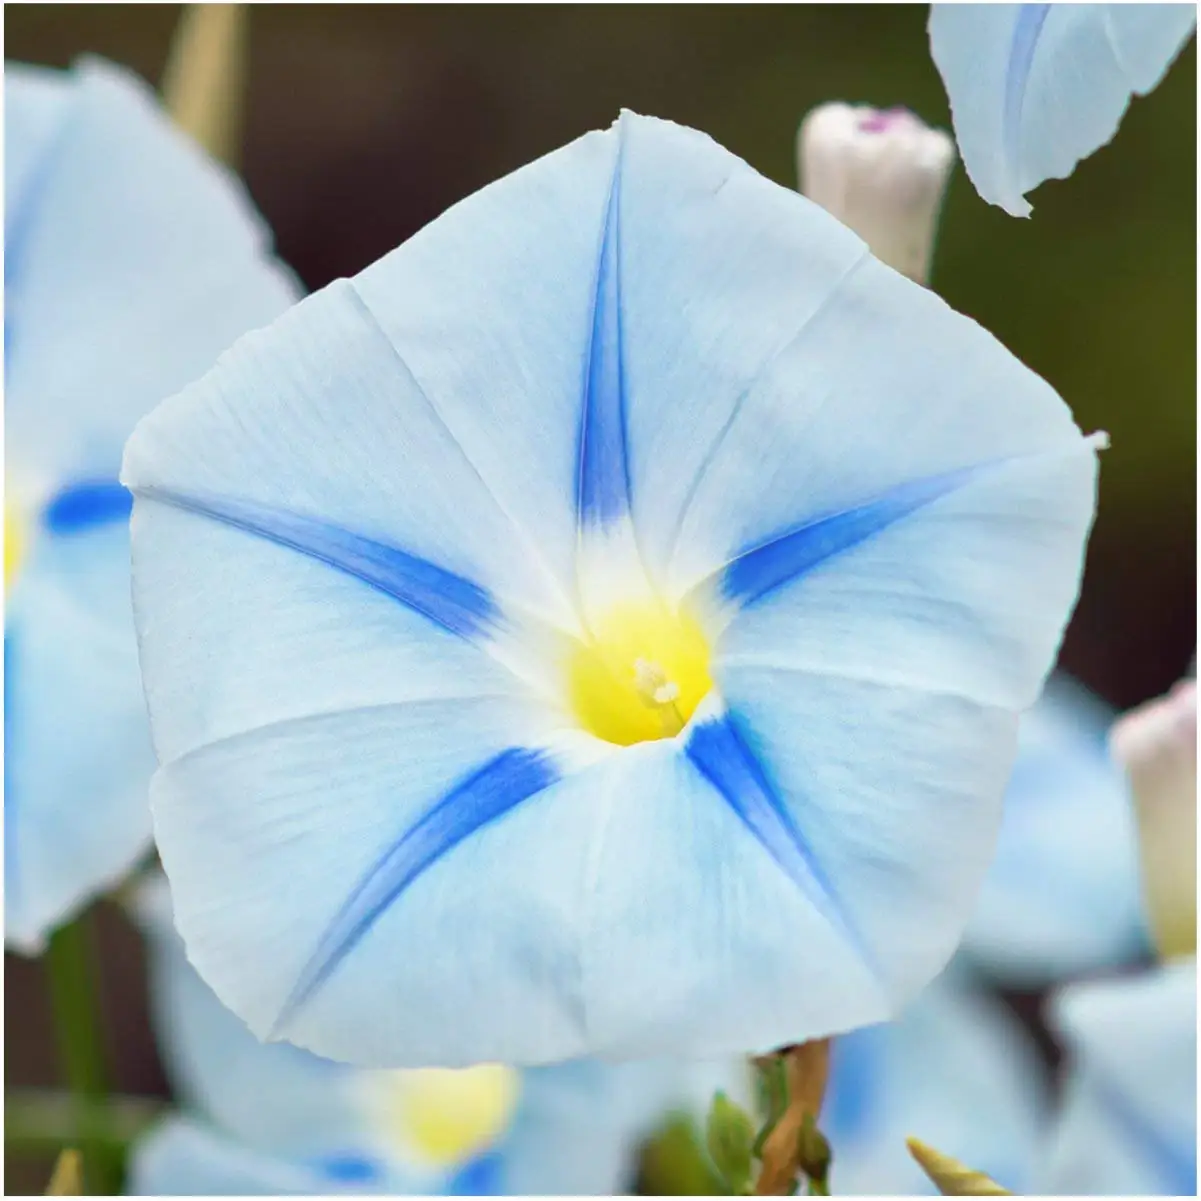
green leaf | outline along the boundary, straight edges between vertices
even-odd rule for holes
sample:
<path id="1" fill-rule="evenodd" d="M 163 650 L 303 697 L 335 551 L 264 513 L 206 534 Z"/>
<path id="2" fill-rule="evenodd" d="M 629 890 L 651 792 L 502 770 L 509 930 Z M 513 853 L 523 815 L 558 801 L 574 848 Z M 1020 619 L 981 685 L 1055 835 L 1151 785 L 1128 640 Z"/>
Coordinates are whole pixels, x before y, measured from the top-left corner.
<path id="1" fill-rule="evenodd" d="M 711 1158 L 733 1193 L 742 1194 L 748 1189 L 751 1177 L 752 1149 L 755 1138 L 755 1130 L 751 1117 L 720 1090 L 714 1097 L 706 1122 L 706 1144 Z"/>

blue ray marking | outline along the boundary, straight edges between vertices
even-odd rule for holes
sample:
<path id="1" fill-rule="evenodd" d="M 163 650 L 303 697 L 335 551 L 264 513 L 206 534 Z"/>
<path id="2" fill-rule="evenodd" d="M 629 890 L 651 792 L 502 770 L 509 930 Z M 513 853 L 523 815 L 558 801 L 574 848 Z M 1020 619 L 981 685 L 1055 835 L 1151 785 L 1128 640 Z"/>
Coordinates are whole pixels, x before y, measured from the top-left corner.
<path id="1" fill-rule="evenodd" d="M 132 494 L 116 480 L 94 479 L 78 482 L 64 487 L 51 498 L 44 509 L 43 521 L 49 531 L 58 534 L 71 534 L 105 524 L 128 521 L 133 503 Z"/>
<path id="2" fill-rule="evenodd" d="M 586 522 L 607 525 L 629 512 L 630 491 L 621 335 L 619 262 L 619 203 L 621 156 L 619 149 L 606 213 L 592 317 L 592 331 L 579 434 L 577 516 L 581 524 Z"/>
<path id="3" fill-rule="evenodd" d="M 688 757 L 781 868 L 831 924 L 851 940 L 864 962 L 874 971 L 874 962 L 844 914 L 834 893 L 792 817 L 775 792 L 762 767 L 736 727 L 730 714 L 695 725 L 685 749 Z"/>
<path id="4" fill-rule="evenodd" d="M 479 637 L 498 622 L 501 612 L 488 591 L 473 582 L 399 548 L 363 537 L 336 525 L 250 501 L 223 499 L 203 499 L 153 487 L 135 489 L 136 495 L 217 520 L 295 550 L 356 577 L 455 634 L 465 638 Z"/>
<path id="5" fill-rule="evenodd" d="M 346 1152 L 318 1156 L 309 1161 L 310 1165 L 323 1175 L 333 1182 L 346 1185 L 368 1185 L 380 1182 L 383 1175 L 380 1164 L 374 1158 L 354 1152 Z"/>
<path id="6" fill-rule="evenodd" d="M 1018 166 L 1020 153 L 1020 126 L 1027 85 L 1039 38 L 1050 8 L 1050 4 L 1023 4 L 1015 22 L 1006 71 L 1002 142 L 1008 167 L 1011 171 Z M 1021 188 L 1024 181 L 1013 177 L 1011 181 L 1015 187 Z"/>
<path id="7" fill-rule="evenodd" d="M 468 1162 L 460 1171 L 456 1173 L 446 1188 L 446 1195 L 457 1196 L 496 1196 L 507 1195 L 503 1185 L 503 1159 L 496 1151 L 486 1151 Z"/>
<path id="8" fill-rule="evenodd" d="M 1003 461 L 966 468 L 899 485 L 879 497 L 851 509 L 817 518 L 739 555 L 720 572 L 720 590 L 727 599 L 744 606 L 752 604 L 779 586 L 791 582 L 827 559 L 866 540 L 913 512 L 962 486 L 980 472 Z"/>
<path id="9" fill-rule="evenodd" d="M 303 968 L 274 1025 L 271 1036 L 277 1034 L 350 953 L 389 905 L 433 864 L 475 832 L 559 780 L 559 774 L 546 752 L 524 748 L 509 748 L 457 783 L 393 844 L 357 884 L 322 935 L 311 957 Z"/>

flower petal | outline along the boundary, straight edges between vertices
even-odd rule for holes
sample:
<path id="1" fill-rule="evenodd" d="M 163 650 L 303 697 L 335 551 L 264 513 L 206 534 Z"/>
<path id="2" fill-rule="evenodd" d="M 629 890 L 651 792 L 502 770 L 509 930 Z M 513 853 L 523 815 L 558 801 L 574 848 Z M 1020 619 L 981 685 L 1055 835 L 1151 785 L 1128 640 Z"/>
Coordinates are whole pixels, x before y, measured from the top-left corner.
<path id="1" fill-rule="evenodd" d="M 1192 4 L 933 4 L 929 22 L 931 51 L 948 91 L 957 141 L 968 173 L 981 196 L 1017 217 L 1032 211 L 1024 195 L 1049 178 L 1066 178 L 1080 161 L 1113 139 L 1132 96 L 1153 91 L 1196 26 L 1196 9 Z"/>
<path id="2" fill-rule="evenodd" d="M 1127 979 L 1083 983 L 1064 990 L 1056 999 L 1051 1015 L 1053 1027 L 1067 1043 L 1071 1076 L 1041 1191 L 1074 1194 L 1136 1193 L 1196 1196 L 1197 1099 L 1196 1054 L 1196 960 L 1191 958 Z"/>
<path id="3" fill-rule="evenodd" d="M 29 212 L 31 201 L 36 203 L 40 168 L 44 166 L 47 154 L 60 130 L 70 102 L 70 91 L 62 85 L 60 73 L 52 69 L 7 61 L 4 68 L 5 101 L 4 106 L 5 241 L 6 248 L 13 245 L 19 233 L 21 221 Z"/>
<path id="4" fill-rule="evenodd" d="M 496 501 L 523 536 L 522 556 L 535 555 L 565 594 L 572 595 L 577 534 L 576 509 L 580 486 L 578 448 L 598 304 L 598 273 L 617 153 L 616 138 L 594 132 L 467 198 L 396 250 L 357 276 L 354 285 L 385 336 Z M 503 553 L 513 554 L 511 536 Z"/>
<path id="5" fill-rule="evenodd" d="M 741 664 L 718 667 L 718 684 L 747 745 L 770 774 L 773 785 L 803 835 L 816 869 L 830 882 L 857 943 L 850 947 L 871 970 L 886 998 L 884 1016 L 892 1016 L 945 964 L 959 939 L 977 887 L 993 849 L 1002 792 L 1012 756 L 1016 716 L 997 706 L 978 703 L 956 693 L 829 672 Z"/>
<path id="6" fill-rule="evenodd" d="M 953 312 L 940 299 L 868 257 L 849 275 L 826 285 L 823 308 L 787 347 L 761 368 L 700 474 L 683 519 L 669 573 L 673 592 L 683 592 L 740 555 L 817 521 L 882 501 L 889 505 L 966 470 L 1000 464 L 1029 456 L 1056 455 L 1092 460 L 1069 412 L 1047 384 L 1023 366 L 977 324 Z M 1076 472 L 1068 465 L 1047 519 L 1063 524 L 1063 545 L 1073 547 L 1047 581 L 1073 595 L 1078 577 L 1077 550 L 1089 523 L 1093 496 L 1083 464 Z"/>
<path id="7" fill-rule="evenodd" d="M 128 531 L 124 523 L 41 539 L 24 568 L 5 615 L 5 937 L 26 952 L 40 951 L 45 935 L 103 888 L 116 882 L 151 845 L 147 784 L 154 766 L 128 598 Z"/>
<path id="8" fill-rule="evenodd" d="M 904 1139 L 915 1131 L 1012 1189 L 1021 1190 L 1028 1183 L 1047 1114 L 1046 1076 L 1033 1041 L 1008 1010 L 953 970 L 926 989 L 895 1023 L 851 1032 L 833 1043 L 830 1081 L 822 1126 L 834 1149 L 833 1185 L 840 1195 L 925 1195 L 934 1190 L 907 1151 Z"/>
<path id="9" fill-rule="evenodd" d="M 171 902 L 165 878 L 157 875 L 142 885 L 137 896 L 137 917 L 148 938 L 151 999 L 158 1047 L 178 1101 L 249 1146 L 293 1157 L 339 1151 L 363 1140 L 363 1121 L 351 1089 L 352 1070 L 285 1044 L 260 1044 L 241 1021 L 221 1004 L 187 961 L 184 946 L 173 928 Z"/>
<path id="10" fill-rule="evenodd" d="M 695 1054 L 698 1046 L 715 1055 L 764 1050 L 882 1018 L 887 1010 L 876 980 L 827 902 L 793 873 L 739 811 L 754 805 L 755 777 L 728 738 L 706 736 L 705 728 L 721 727 L 722 715 L 709 704 L 698 714 L 688 734 L 688 754 L 671 741 L 639 743 L 559 786 L 557 800 L 569 808 L 588 799 L 597 816 L 587 874 L 588 903 L 582 936 L 588 1042 L 606 1057 Z"/>
<path id="11" fill-rule="evenodd" d="M 647 1105 L 660 1098 L 667 1064 L 647 1063 L 611 1066 L 588 1060 L 523 1072 L 514 1122 L 485 1158 L 443 1179 L 403 1166 L 388 1140 L 392 1133 L 367 1106 L 368 1087 L 396 1088 L 388 1073 L 361 1073 L 284 1044 L 262 1044 L 212 993 L 186 959 L 183 944 L 172 927 L 170 898 L 164 878 L 156 877 L 139 891 L 136 912 L 150 940 L 151 989 L 159 1046 L 178 1098 L 246 1148 L 319 1167 L 327 1174 L 321 1192 L 354 1182 L 347 1176 L 357 1148 L 361 1167 L 377 1166 L 361 1183 L 395 1192 L 463 1191 L 473 1195 L 486 1183 L 481 1168 L 504 1185 L 503 1191 L 521 1194 L 613 1195 L 631 1181 L 637 1142 L 660 1111 Z M 173 1157 L 166 1167 L 179 1174 L 182 1165 Z"/>
<path id="12" fill-rule="evenodd" d="M 1061 452 L 1019 457 L 967 476 L 961 485 L 755 600 L 735 617 L 716 647 L 713 678 L 805 836 L 819 867 L 846 899 L 848 916 L 877 960 L 894 1005 L 913 994 L 945 961 L 958 941 L 993 848 L 1020 710 L 1033 700 L 1051 661 L 1077 586 L 1083 536 L 1090 520 L 1095 462 L 1091 450 L 1078 438 Z"/>
<path id="13" fill-rule="evenodd" d="M 141 652 L 156 749 L 163 764 L 217 739 L 299 718 L 416 701 L 530 696 L 528 688 L 474 643 L 444 629 L 390 595 L 318 559 L 206 517 L 157 502 L 138 501 L 134 515 L 134 557 L 139 607 L 144 613 L 169 612 L 173 620 L 143 628 Z"/>
<path id="14" fill-rule="evenodd" d="M 147 86 L 129 71 L 87 58 L 74 71 L 31 80 L 23 70 L 6 80 L 6 133 L 22 144 L 37 134 L 21 131 L 19 122 L 44 115 L 22 100 L 31 86 L 43 97 L 55 85 L 62 97 L 58 131 L 40 139 L 41 158 L 27 173 L 37 184 L 27 188 L 16 226 L 6 233 L 6 425 L 8 462 L 54 476 L 70 471 L 100 478 L 116 474 L 122 444 L 136 421 L 151 405 L 205 371 L 217 353 L 245 330 L 272 319 L 292 301 L 298 289 L 290 273 L 269 258 L 269 235 L 238 182 L 171 125 Z"/>
<path id="15" fill-rule="evenodd" d="M 156 835 L 175 898 L 176 924 L 201 975 L 261 1038 L 271 1032 L 335 922 L 364 882 L 386 881 L 378 872 L 413 830 L 423 831 L 439 801 L 509 748 L 538 745 L 547 732 L 544 712 L 507 697 L 385 705 L 290 720 L 207 744 L 164 765 L 151 786 Z M 575 817 L 545 804 L 546 790 L 495 820 L 480 809 L 471 838 L 463 827 L 424 847 L 421 872 L 386 878 L 401 887 L 398 900 L 380 891 L 335 965 L 287 1019 L 286 1037 L 321 1054 L 370 1066 L 450 1066 L 483 1061 L 534 1061 L 578 1054 L 579 1036 L 571 1010 L 570 920 L 578 886 L 570 837 L 551 855 L 560 823 Z M 534 957 L 519 971 L 512 955 L 515 941 Z M 544 863 L 541 880 L 529 881 L 530 863 Z M 446 1003 L 455 997 L 456 1023 L 446 1022 Z M 519 892 L 511 876 L 523 871 L 527 878 Z M 457 948 L 453 958 L 444 954 L 448 938 Z"/>
<path id="16" fill-rule="evenodd" d="M 666 122 L 625 114 L 616 129 L 621 141 L 620 237 L 621 335 L 634 524 L 651 572 L 662 577 L 676 543 L 682 518 L 715 446 L 765 367 L 815 320 L 845 277 L 868 257 L 864 243 L 816 205 L 769 181 L 704 134 Z"/>
<path id="17" fill-rule="evenodd" d="M 270 328 L 239 341 L 207 377 L 165 403 L 138 426 L 127 446 L 123 478 L 138 497 L 162 491 L 197 504 L 254 507 L 321 523 L 385 545 L 481 586 L 518 606 L 570 627 L 574 618 L 555 582 L 528 554 L 511 519 L 499 505 L 428 396 L 387 338 L 351 281 L 339 281 L 295 307 Z M 526 476 L 537 465 L 524 459 Z"/>
<path id="18" fill-rule="evenodd" d="M 279 1157 L 249 1145 L 189 1118 L 168 1117 L 137 1143 L 130 1154 L 128 1193 L 133 1196 L 249 1196 L 356 1194 L 393 1191 L 375 1178 L 349 1184 L 340 1178 L 335 1166 Z"/>
<path id="19" fill-rule="evenodd" d="M 1106 737 L 1114 716 L 1109 707 L 1067 676 L 1053 676 L 1041 698 L 1021 720 L 1016 764 L 1007 789 L 997 851 L 964 938 L 964 952 L 977 967 L 1012 986 L 1029 988 L 1138 959 L 1147 953 L 1147 935 L 1141 912 L 1135 820 L 1121 774 L 1106 752 Z"/>

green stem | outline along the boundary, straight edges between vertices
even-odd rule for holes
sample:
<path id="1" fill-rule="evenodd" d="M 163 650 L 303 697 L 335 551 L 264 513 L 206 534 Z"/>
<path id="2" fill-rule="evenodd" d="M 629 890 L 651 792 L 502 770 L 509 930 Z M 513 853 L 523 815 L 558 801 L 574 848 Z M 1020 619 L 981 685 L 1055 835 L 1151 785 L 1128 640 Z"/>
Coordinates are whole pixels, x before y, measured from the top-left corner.
<path id="1" fill-rule="evenodd" d="M 129 1145 L 147 1129 L 163 1111 L 163 1103 L 155 1099 L 135 1096 L 109 1095 L 101 1106 L 92 1106 L 86 1111 L 85 1122 L 81 1125 L 81 1107 L 76 1097 L 58 1090 L 40 1089 L 9 1090 L 6 1097 L 4 1117 L 6 1150 L 12 1153 L 34 1155 L 55 1154 L 65 1147 L 78 1147 L 87 1131 L 113 1158 L 123 1156 Z"/>
<path id="2" fill-rule="evenodd" d="M 115 1195 L 117 1190 L 117 1166 L 100 1133 L 95 1112 L 102 1107 L 106 1092 L 104 1056 L 95 1006 L 91 949 L 85 914 L 52 934 L 46 956 L 52 1007 L 58 1039 L 60 1058 L 66 1081 L 75 1102 L 79 1147 L 83 1164 L 84 1187 L 90 1194 Z"/>

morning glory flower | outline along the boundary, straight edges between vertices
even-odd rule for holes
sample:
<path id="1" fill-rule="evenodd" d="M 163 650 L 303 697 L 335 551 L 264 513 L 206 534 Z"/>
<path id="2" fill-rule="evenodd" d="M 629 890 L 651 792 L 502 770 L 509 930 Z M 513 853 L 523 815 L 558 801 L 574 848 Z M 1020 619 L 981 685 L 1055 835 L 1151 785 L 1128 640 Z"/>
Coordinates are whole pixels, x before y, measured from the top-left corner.
<path id="1" fill-rule="evenodd" d="M 1149 948 L 1139 883 L 1137 832 L 1129 791 L 1120 769 L 1108 752 L 1107 739 L 1115 714 L 1104 702 L 1064 673 L 1053 675 L 1039 701 L 1021 720 L 1017 758 L 1006 796 L 997 850 L 959 953 L 989 975 L 1018 988 L 1031 988 L 1145 957 Z"/>
<path id="2" fill-rule="evenodd" d="M 37 951 L 48 933 L 100 890 L 116 882 L 151 844 L 147 791 L 153 764 L 129 601 L 128 495 L 117 480 L 122 447 L 136 421 L 157 402 L 199 376 L 234 337 L 277 316 L 293 299 L 296 285 L 269 258 L 269 236 L 235 180 L 171 127 L 146 86 L 126 71 L 92 59 L 67 72 L 5 64 L 5 536 L 5 935 L 20 950 Z"/>
<path id="3" fill-rule="evenodd" d="M 229 350 L 214 370 L 142 421 L 127 446 L 123 477 L 135 494 L 133 559 L 142 666 L 160 767 L 151 789 L 157 839 L 189 957 L 212 988 L 261 1037 L 285 1039 L 331 1058 L 378 1068 L 734 1054 L 819 1037 L 890 1017 L 942 967 L 960 937 L 992 850 L 1020 712 L 1037 698 L 1076 595 L 1095 493 L 1097 437 L 1084 438 L 1056 394 L 975 324 L 874 258 L 855 235 L 805 198 L 771 183 L 700 133 L 629 113 L 474 195 L 353 279 L 336 282 Z"/>
<path id="4" fill-rule="evenodd" d="M 982 197 L 1017 217 L 1032 211 L 1024 195 L 1046 180 L 1067 178 L 1079 162 L 1113 139 L 1132 96 L 1153 91 L 1197 25 L 1195 4 L 933 4 L 929 22 L 930 50 L 947 89 L 957 142 L 969 177 Z"/>
<path id="5" fill-rule="evenodd" d="M 1153 1195 L 1196 1196 L 1197 1101 L 1196 1050 L 1196 959 L 1190 957 L 1131 978 L 1075 984 L 1058 995 L 1051 1016 L 1054 1027 L 1067 1044 L 1068 1071 L 1061 1113 L 1057 1121 L 1048 1162 L 1037 1192 L 1073 1195 Z"/>
<path id="6" fill-rule="evenodd" d="M 287 1044 L 262 1044 L 217 999 L 190 966 L 171 922 L 170 896 L 161 877 L 140 888 L 136 908 L 148 938 L 153 1009 L 162 1057 L 185 1112 L 167 1117 L 132 1149 L 130 1190 L 138 1195 L 169 1195 L 306 1193 L 612 1195 L 632 1183 L 639 1140 L 652 1125 L 662 1072 L 653 1065 L 608 1066 L 586 1061 L 521 1071 L 495 1064 L 459 1069 L 357 1070 L 316 1057 Z"/>

